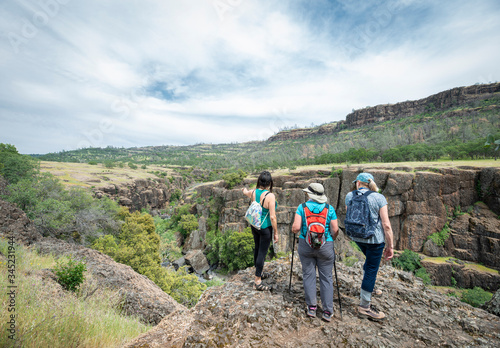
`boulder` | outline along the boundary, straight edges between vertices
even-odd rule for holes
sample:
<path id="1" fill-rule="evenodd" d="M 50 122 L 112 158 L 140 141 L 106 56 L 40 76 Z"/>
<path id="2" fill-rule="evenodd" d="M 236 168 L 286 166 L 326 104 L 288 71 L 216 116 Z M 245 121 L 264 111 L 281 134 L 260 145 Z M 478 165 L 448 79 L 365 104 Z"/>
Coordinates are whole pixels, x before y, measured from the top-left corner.
<path id="1" fill-rule="evenodd" d="M 210 268 L 208 261 L 206 257 L 201 250 L 192 250 L 187 254 L 185 255 L 185 259 L 186 263 L 192 267 L 196 273 L 200 274 L 200 275 L 208 271 Z"/>
<path id="2" fill-rule="evenodd" d="M 433 257 L 439 257 L 446 256 L 446 252 L 443 246 L 439 246 L 435 244 L 433 240 L 429 239 L 424 245 L 423 252 L 425 255 Z"/>
<path id="3" fill-rule="evenodd" d="M 183 257 L 180 258 L 172 262 L 172 264 L 174 267 L 176 271 L 180 268 L 186 265 L 185 258 Z"/>
<path id="4" fill-rule="evenodd" d="M 500 317 L 500 290 L 497 290 L 495 294 L 493 296 L 490 301 L 486 302 L 482 307 L 482 308 L 491 313 Z"/>

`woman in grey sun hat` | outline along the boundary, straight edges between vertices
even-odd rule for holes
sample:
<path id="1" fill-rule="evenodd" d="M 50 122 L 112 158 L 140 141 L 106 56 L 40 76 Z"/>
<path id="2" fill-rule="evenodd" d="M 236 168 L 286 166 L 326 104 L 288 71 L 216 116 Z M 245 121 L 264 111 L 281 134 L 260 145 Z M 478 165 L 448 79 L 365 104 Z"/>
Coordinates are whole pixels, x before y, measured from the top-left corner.
<path id="1" fill-rule="evenodd" d="M 303 274 L 303 283 L 307 308 L 307 316 L 312 318 L 316 317 L 317 304 L 316 283 L 316 269 L 318 269 L 320 284 L 320 294 L 323 313 L 321 318 L 329 323 L 333 312 L 333 284 L 332 271 L 335 258 L 334 247 L 334 241 L 338 234 L 338 225 L 336 213 L 333 207 L 327 204 L 328 199 L 325 193 L 323 185 L 318 183 L 312 183 L 306 188 L 302 190 L 307 193 L 308 198 L 307 202 L 298 206 L 292 227 L 292 233 L 300 233 L 299 238 L 298 253 L 301 261 Z M 324 244 L 312 247 L 306 239 L 308 230 L 307 221 L 307 217 L 320 214 L 322 217 L 318 219 L 324 223 Z"/>

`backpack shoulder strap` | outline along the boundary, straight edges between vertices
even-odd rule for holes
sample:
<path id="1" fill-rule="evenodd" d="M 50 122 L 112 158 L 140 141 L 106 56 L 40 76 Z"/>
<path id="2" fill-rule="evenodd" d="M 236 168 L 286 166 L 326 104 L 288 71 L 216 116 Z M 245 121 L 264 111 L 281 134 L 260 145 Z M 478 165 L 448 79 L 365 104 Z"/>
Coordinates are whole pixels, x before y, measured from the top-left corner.
<path id="1" fill-rule="evenodd" d="M 263 207 L 265 200 L 267 196 L 270 192 L 268 191 L 265 195 L 262 201 L 261 206 Z"/>

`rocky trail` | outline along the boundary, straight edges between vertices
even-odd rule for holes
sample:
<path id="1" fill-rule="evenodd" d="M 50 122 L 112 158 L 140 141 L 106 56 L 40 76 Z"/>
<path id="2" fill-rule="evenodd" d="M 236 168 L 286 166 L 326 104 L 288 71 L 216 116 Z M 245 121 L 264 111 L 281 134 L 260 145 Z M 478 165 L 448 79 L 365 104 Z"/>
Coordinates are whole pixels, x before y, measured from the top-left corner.
<path id="1" fill-rule="evenodd" d="M 376 322 L 360 318 L 356 315 L 362 271 L 360 262 L 351 267 L 337 263 L 342 306 L 342 320 L 339 311 L 338 299 L 335 294 L 335 313 L 330 323 L 322 321 L 318 309 L 318 317 L 311 319 L 305 317 L 305 300 L 302 286 L 300 260 L 294 260 L 292 292 L 288 293 L 290 258 L 283 258 L 266 264 L 265 268 L 272 276 L 271 284 L 276 288 L 271 292 L 259 292 L 252 289 L 253 268 L 242 270 L 222 286 L 208 289 L 194 308 L 173 312 L 162 320 L 159 325 L 126 346 L 127 348 L 138 347 L 282 347 L 423 347 L 463 347 L 467 346 L 498 347 L 500 343 L 500 318 L 480 309 L 475 308 L 456 299 L 442 295 L 424 286 L 422 282 L 411 274 L 397 270 L 387 265 L 381 267 L 376 287 L 383 290 L 383 294 L 373 299 L 373 303 L 388 316 L 384 322 Z"/>

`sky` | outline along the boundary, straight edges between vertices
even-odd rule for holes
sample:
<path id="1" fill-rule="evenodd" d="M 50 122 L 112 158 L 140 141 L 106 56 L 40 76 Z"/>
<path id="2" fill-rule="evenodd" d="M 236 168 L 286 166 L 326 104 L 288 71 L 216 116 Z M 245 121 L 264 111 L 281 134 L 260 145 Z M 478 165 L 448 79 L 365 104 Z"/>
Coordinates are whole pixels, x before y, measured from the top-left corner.
<path id="1" fill-rule="evenodd" d="M 280 130 L 292 127 L 307 127 L 342 120 L 354 109 L 423 98 L 454 87 L 500 81 L 500 0 L 394 0 L 382 1 L 350 0 L 140 0 L 5 0 L 0 3 L 0 143 L 14 144 L 20 153 L 39 154 L 90 147 L 120 147 L 236 143 L 266 139 Z"/>

